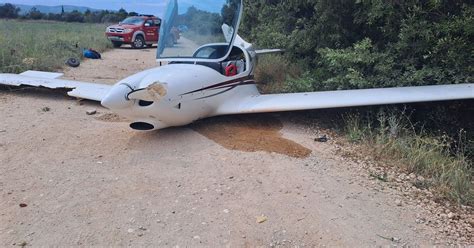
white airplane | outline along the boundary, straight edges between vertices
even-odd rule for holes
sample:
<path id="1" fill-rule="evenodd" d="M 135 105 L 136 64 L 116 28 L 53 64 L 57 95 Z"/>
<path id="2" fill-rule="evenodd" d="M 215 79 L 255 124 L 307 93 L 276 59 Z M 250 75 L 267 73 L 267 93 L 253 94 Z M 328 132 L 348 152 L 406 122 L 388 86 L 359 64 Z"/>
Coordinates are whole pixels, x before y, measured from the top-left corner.
<path id="1" fill-rule="evenodd" d="M 28 86 L 69 89 L 68 95 L 79 98 L 100 101 L 103 106 L 131 121 L 130 127 L 136 130 L 148 131 L 174 126 L 186 125 L 200 119 L 221 115 L 302 110 L 329 108 L 448 100 L 469 99 L 474 98 L 474 84 L 445 85 L 317 92 L 282 94 L 260 94 L 255 84 L 254 75 L 258 55 L 282 51 L 277 49 L 255 50 L 251 44 L 243 40 L 237 33 L 242 13 L 243 5 L 242 0 L 214 0 L 216 6 L 210 6 L 195 0 L 192 8 L 187 0 L 170 0 L 160 28 L 160 38 L 157 51 L 157 62 L 166 62 L 165 65 L 137 73 L 120 81 L 115 86 L 58 79 L 64 74 L 35 71 L 29 71 L 19 74 L 0 74 L 0 84 L 12 86 Z M 175 35 L 176 29 L 181 29 L 182 33 L 178 44 L 167 42 Z M 193 24 L 189 26 L 182 23 L 186 18 L 191 19 Z"/>

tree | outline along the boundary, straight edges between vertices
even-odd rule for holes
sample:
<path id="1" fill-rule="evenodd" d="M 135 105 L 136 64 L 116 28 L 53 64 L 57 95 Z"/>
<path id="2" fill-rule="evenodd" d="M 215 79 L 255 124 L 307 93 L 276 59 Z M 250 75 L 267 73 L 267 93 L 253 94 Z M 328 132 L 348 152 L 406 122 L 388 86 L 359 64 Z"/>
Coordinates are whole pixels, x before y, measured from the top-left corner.
<path id="1" fill-rule="evenodd" d="M 102 23 L 114 23 L 122 21 L 123 19 L 122 17 L 114 13 L 110 13 L 103 15 L 103 16 L 101 20 Z"/>
<path id="2" fill-rule="evenodd" d="M 29 19 L 38 20 L 43 18 L 44 16 L 44 14 L 42 13 L 34 7 L 28 12 L 27 16 Z"/>
<path id="3" fill-rule="evenodd" d="M 58 21 L 62 21 L 63 20 L 63 16 L 60 14 L 49 13 L 46 17 L 48 20 Z"/>
<path id="4" fill-rule="evenodd" d="M 222 7 L 221 14 L 223 18 L 224 23 L 225 23 L 228 25 L 232 26 L 234 25 L 233 21 L 235 20 L 235 16 L 237 13 L 237 9 L 240 3 L 240 0 L 227 0 L 227 3 Z"/>
<path id="5" fill-rule="evenodd" d="M 1 6 L 0 7 L 0 18 L 11 18 L 13 19 L 18 18 L 18 13 L 21 10 L 14 5 L 9 3 L 7 3 Z"/>
<path id="6" fill-rule="evenodd" d="M 84 18 L 83 14 L 76 10 L 73 11 L 68 13 L 66 13 L 65 17 L 65 21 L 68 22 L 84 22 Z"/>
<path id="7" fill-rule="evenodd" d="M 292 1 L 274 0 L 244 0 L 246 8 L 240 30 L 242 35 L 249 40 L 255 41 L 257 46 L 286 48 L 288 59 L 306 65 L 310 75 L 316 82 L 328 82 L 325 88 L 364 87 L 397 86 L 460 83 L 473 82 L 474 72 L 472 50 L 472 40 L 474 40 L 474 5 L 468 1 L 455 0 L 435 1 L 417 1 L 413 0 L 395 1 L 369 0 L 296 0 Z"/>
<path id="8" fill-rule="evenodd" d="M 122 8 L 121 7 L 117 13 L 119 19 L 121 20 L 125 19 L 128 15 L 128 12 L 124 9 Z"/>

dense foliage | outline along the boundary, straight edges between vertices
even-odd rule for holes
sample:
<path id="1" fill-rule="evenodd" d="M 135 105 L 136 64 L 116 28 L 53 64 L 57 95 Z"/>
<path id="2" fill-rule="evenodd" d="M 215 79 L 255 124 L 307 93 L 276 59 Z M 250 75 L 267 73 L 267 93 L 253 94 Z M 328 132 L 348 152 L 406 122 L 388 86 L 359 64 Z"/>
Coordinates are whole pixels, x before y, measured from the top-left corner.
<path id="1" fill-rule="evenodd" d="M 0 7 L 0 18 L 17 18 L 19 15 L 20 9 L 15 6 L 11 4 L 8 3 L 1 6 Z"/>
<path id="2" fill-rule="evenodd" d="M 268 56 L 261 59 L 256 75 L 264 92 L 289 92 L 422 85 L 473 83 L 474 69 L 474 6 L 472 2 L 457 0 L 429 0 L 425 1 L 403 0 L 295 0 L 291 1 L 273 0 L 245 0 L 246 8 L 240 30 L 242 36 L 263 48 L 286 48 L 285 59 L 277 56 Z M 462 202 L 472 204 L 473 194 L 472 186 L 474 153 L 474 120 L 472 100 L 455 102 L 402 105 L 387 107 L 380 111 L 380 106 L 346 110 L 351 114 L 360 110 L 367 117 L 357 130 L 383 130 L 376 115 L 380 112 L 390 116 L 401 110 L 409 114 L 410 128 L 404 131 L 411 131 L 410 135 L 378 144 L 382 150 L 394 142 L 404 142 L 408 145 L 403 148 L 392 146 L 399 153 L 400 157 L 411 156 L 418 151 L 422 155 L 426 149 L 422 146 L 416 147 L 416 140 L 428 141 L 433 137 L 446 147 L 462 166 L 454 166 L 452 171 L 462 171 L 448 183 L 451 194 L 457 194 L 457 199 Z M 469 191 L 463 197 L 456 192 L 467 187 Z M 336 120 L 340 120 L 339 114 L 346 115 L 345 110 L 339 110 Z M 437 157 L 443 157 L 447 153 L 439 151 Z M 463 187 L 453 186 L 462 184 L 469 186 Z M 434 159 L 427 162 L 437 164 Z M 295 75 L 295 71 L 300 71 L 299 75 Z"/>
<path id="3" fill-rule="evenodd" d="M 474 30 L 474 4 L 458 0 L 435 0 L 425 1 L 403 0 L 386 1 L 376 0 L 296 0 L 292 1 L 272 0 L 245 0 L 246 7 L 241 32 L 247 39 L 257 42 L 258 46 L 286 48 L 288 57 L 294 62 L 303 61 L 307 71 L 302 79 L 297 79 L 295 85 L 311 82 L 311 90 L 330 89 L 358 88 L 437 84 L 465 83 L 473 81 L 474 50 L 472 45 Z"/>

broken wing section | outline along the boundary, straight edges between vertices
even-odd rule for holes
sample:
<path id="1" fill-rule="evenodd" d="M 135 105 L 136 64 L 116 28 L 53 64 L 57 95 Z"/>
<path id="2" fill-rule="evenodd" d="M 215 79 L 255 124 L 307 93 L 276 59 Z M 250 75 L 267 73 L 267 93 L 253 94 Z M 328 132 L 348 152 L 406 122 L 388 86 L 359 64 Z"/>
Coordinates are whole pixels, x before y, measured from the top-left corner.
<path id="1" fill-rule="evenodd" d="M 349 90 L 319 92 L 263 95 L 248 96 L 235 101 L 229 101 L 218 109 L 216 115 L 251 113 L 288 111 L 331 108 L 362 106 L 405 103 L 469 99 L 474 99 L 474 84 L 460 84 L 456 85 L 445 85 L 427 86 L 409 87 L 389 88 L 371 89 Z"/>
<path id="2" fill-rule="evenodd" d="M 69 89 L 71 90 L 67 93 L 69 96 L 96 101 L 102 101 L 112 87 L 111 85 L 99 84 L 75 81 L 70 80 L 58 79 L 58 78 L 64 75 L 60 73 L 55 73 L 35 71 L 27 71 L 20 74 L 0 74 L 0 85 L 15 86 L 23 86 L 42 87 L 52 89 Z"/>

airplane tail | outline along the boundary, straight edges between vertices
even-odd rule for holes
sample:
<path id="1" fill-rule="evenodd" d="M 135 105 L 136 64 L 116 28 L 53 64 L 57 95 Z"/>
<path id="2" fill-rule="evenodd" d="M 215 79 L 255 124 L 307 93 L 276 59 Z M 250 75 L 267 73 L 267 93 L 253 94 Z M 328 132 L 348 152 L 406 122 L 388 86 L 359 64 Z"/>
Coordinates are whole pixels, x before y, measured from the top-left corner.
<path id="1" fill-rule="evenodd" d="M 228 24 L 223 24 L 221 28 L 222 28 L 223 33 L 227 42 L 231 42 L 232 36 L 234 32 L 233 28 L 227 25 Z M 252 44 L 246 41 L 241 37 L 237 34 L 234 40 L 234 44 L 239 45 L 245 48 L 246 49 L 250 49 L 252 48 Z M 276 53 L 282 53 L 285 51 L 282 49 L 261 49 L 259 50 L 255 50 L 256 54 L 259 55 L 269 54 Z"/>

